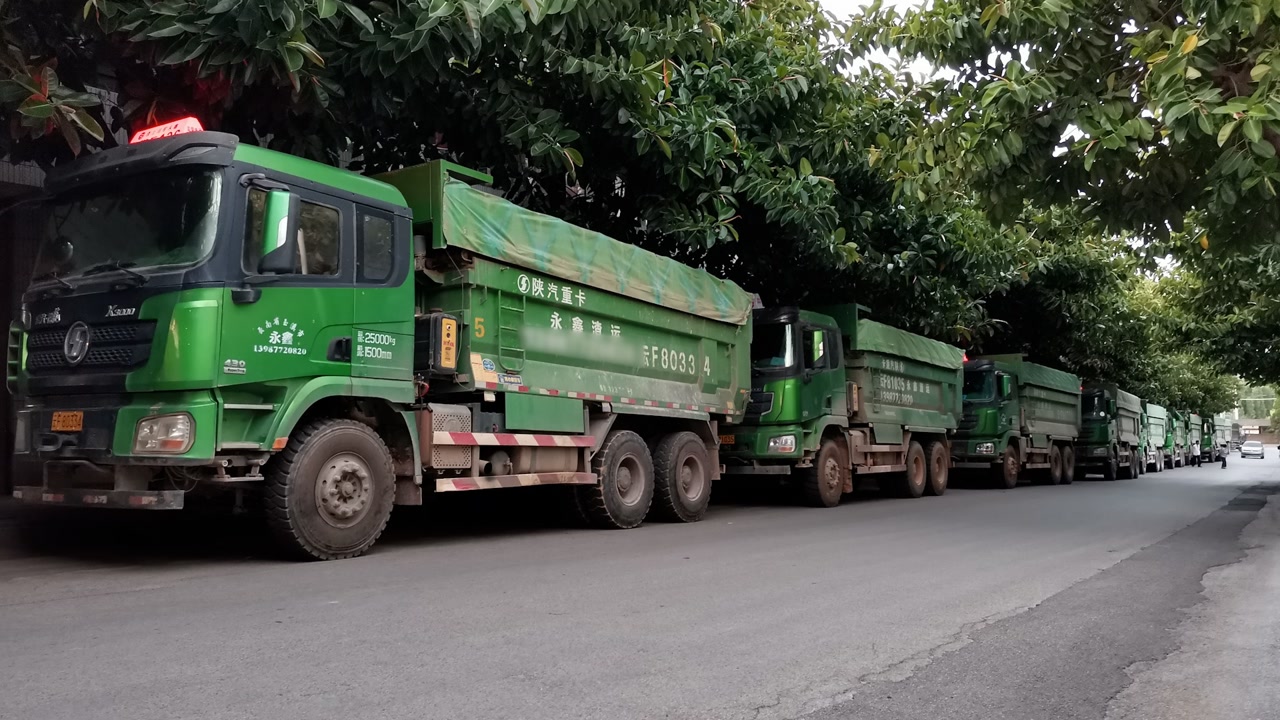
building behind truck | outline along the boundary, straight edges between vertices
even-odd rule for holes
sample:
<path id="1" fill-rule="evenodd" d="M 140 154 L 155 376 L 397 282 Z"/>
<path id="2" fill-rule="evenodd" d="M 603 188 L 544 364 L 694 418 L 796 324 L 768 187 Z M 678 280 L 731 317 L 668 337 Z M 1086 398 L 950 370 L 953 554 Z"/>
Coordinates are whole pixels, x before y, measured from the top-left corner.
<path id="1" fill-rule="evenodd" d="M 1081 431 L 1081 384 L 1075 375 L 1026 361 L 1021 355 L 995 355 L 969 360 L 964 364 L 964 415 L 953 444 L 954 468 L 966 470 L 978 470 L 988 473 L 997 487 L 1014 488 L 1025 473 L 1035 473 L 1032 480 L 1054 484 L 1071 482 L 1075 473 L 1076 459 L 1074 445 Z"/>
<path id="2" fill-rule="evenodd" d="M 754 315 L 751 400 L 742 424 L 724 432 L 726 472 L 745 475 L 774 475 L 797 480 L 810 505 L 829 507 L 867 481 L 902 497 L 945 493 L 950 465 L 950 433 L 957 427 L 961 411 L 960 390 L 963 353 L 960 349 L 860 317 L 858 306 L 846 305 L 815 312 L 786 307 L 757 310 Z"/>
<path id="3" fill-rule="evenodd" d="M 547 216 L 528 211 L 469 185 L 489 178 L 441 161 L 371 178 L 241 143 L 231 135 L 177 130 L 176 134 L 84 157 L 49 178 L 43 246 L 36 275 L 23 300 L 24 322 L 10 334 L 9 376 L 19 402 L 16 453 L 45 464 L 43 483 L 14 491 L 26 502 L 155 509 L 180 509 L 188 496 L 225 491 L 242 502 L 260 502 L 282 545 L 299 556 L 326 559 L 358 555 L 374 544 L 395 504 L 421 504 L 424 494 L 562 483 L 587 521 L 602 527 L 634 527 L 650 516 L 689 522 L 701 518 L 720 467 L 718 424 L 741 418 L 748 392 L 751 298 L 730 282 Z"/>
<path id="4" fill-rule="evenodd" d="M 1108 480 L 1137 477 L 1144 457 L 1140 442 L 1142 402 L 1137 396 L 1120 389 L 1117 385 L 1109 383 L 1086 383 L 1082 391 L 1081 404 L 1081 431 L 1076 443 L 1076 478 L 1091 472 L 1098 473 Z"/>

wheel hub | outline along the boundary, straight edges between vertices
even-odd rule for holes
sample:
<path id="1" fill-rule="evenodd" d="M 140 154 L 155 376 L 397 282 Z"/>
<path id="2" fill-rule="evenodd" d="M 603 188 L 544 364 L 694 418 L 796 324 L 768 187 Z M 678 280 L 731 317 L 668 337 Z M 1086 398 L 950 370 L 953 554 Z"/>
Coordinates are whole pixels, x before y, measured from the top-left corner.
<path id="1" fill-rule="evenodd" d="M 824 467 L 824 480 L 829 490 L 835 490 L 840 483 L 840 476 L 838 464 L 833 460 L 828 460 Z"/>
<path id="2" fill-rule="evenodd" d="M 321 515 L 328 523 L 337 527 L 350 527 L 361 520 L 370 506 L 373 488 L 372 475 L 367 464 L 360 458 L 350 454 L 342 454 L 333 458 L 322 468 L 316 483 L 316 502 Z"/>

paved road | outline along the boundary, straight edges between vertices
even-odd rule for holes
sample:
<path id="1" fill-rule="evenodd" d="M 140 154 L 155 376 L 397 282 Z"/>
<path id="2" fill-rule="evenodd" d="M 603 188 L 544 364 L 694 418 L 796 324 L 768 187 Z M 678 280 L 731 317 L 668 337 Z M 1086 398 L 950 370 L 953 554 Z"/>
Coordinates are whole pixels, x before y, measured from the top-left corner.
<path id="1" fill-rule="evenodd" d="M 580 531 L 543 519 L 547 493 L 472 494 L 427 511 L 400 513 L 376 552 L 364 558 L 327 564 L 282 564 L 258 553 L 250 524 L 159 514 L 39 516 L 24 548 L 0 560 L 0 653 L 7 677 L 0 701 L 1 718 L 275 718 L 548 718 L 984 718 L 1172 718 L 1132 711 L 1167 696 L 1159 688 L 1227 652 L 1195 642 L 1210 628 L 1230 625 L 1252 606 L 1221 576 L 1231 607 L 1219 613 L 1200 585 L 1207 571 L 1247 560 L 1241 537 L 1280 482 L 1276 457 L 1262 461 L 1232 460 L 1230 469 L 1190 468 L 1126 481 L 996 490 L 953 490 L 944 497 L 915 500 L 859 499 L 828 511 L 782 505 L 757 492 L 717 506 L 699 525 L 652 525 L 626 532 Z M 1182 627 L 1196 607 L 1203 625 Z"/>

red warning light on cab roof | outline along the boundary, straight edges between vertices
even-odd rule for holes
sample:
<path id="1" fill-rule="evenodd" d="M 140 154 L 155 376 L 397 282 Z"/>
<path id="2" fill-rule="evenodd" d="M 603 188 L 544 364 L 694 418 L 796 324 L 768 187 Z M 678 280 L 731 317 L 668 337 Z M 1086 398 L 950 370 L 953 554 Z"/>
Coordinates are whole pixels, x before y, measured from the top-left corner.
<path id="1" fill-rule="evenodd" d="M 130 139 L 131 144 L 170 137 L 187 133 L 203 131 L 203 126 L 196 117 L 187 117 L 178 120 L 137 131 Z"/>

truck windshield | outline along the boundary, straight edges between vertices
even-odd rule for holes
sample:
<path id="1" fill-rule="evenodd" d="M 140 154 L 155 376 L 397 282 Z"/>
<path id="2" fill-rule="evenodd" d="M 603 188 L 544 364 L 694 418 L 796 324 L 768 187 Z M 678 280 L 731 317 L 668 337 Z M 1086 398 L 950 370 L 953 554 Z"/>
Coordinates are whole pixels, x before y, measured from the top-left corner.
<path id="1" fill-rule="evenodd" d="M 968 403 L 977 402 L 988 402 L 995 399 L 995 379 L 994 372 L 988 371 L 966 371 L 964 375 L 963 400 Z"/>
<path id="2" fill-rule="evenodd" d="M 794 367 L 796 363 L 792 325 L 787 323 L 761 325 L 754 328 L 751 345 L 752 367 L 757 370 L 774 370 Z"/>
<path id="3" fill-rule="evenodd" d="M 222 173 L 208 168 L 186 167 L 138 175 L 53 196 L 36 207 L 39 251 L 33 276 L 36 280 L 52 278 L 62 279 L 126 268 L 134 274 L 142 270 L 192 265 L 206 258 L 213 246 L 217 226 Z"/>
<path id="4" fill-rule="evenodd" d="M 1081 400 L 1083 417 L 1087 419 L 1101 419 L 1106 417 L 1107 409 L 1106 399 L 1102 390 L 1092 390 L 1084 393 Z"/>

